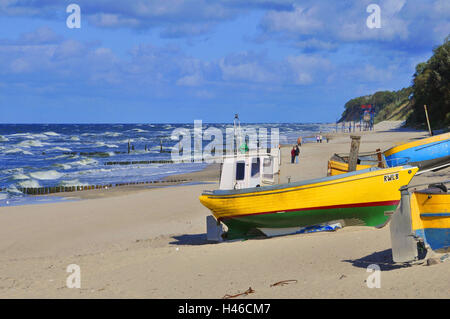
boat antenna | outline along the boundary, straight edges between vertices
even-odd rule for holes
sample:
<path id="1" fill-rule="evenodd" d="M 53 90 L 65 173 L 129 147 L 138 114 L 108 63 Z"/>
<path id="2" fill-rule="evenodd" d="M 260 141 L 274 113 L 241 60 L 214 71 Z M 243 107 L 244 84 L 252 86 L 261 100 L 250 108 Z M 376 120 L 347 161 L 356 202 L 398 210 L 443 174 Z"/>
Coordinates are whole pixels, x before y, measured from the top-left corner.
<path id="1" fill-rule="evenodd" d="M 235 154 L 237 154 L 237 150 L 239 146 L 240 147 L 242 141 L 241 140 L 241 129 L 239 117 L 237 113 L 236 112 L 234 119 L 234 135 L 235 145 L 234 150 Z"/>

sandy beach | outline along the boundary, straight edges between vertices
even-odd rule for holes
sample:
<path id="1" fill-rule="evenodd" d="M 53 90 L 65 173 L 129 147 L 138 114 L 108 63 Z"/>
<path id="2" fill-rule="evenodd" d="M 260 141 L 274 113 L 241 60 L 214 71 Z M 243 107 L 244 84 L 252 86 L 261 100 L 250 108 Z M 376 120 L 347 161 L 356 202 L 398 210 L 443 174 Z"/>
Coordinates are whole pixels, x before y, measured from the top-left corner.
<path id="1" fill-rule="evenodd" d="M 0 207 L 0 298 L 221 298 L 225 295 L 242 293 L 251 287 L 255 293 L 240 298 L 450 298 L 450 261 L 434 265 L 418 264 L 411 267 L 392 263 L 389 225 L 381 229 L 362 227 L 346 227 L 338 231 L 296 235 L 265 239 L 227 242 L 215 244 L 206 241 L 206 217 L 211 213 L 197 200 L 202 191 L 218 188 L 219 165 L 212 165 L 203 171 L 178 176 L 189 181 L 187 185 L 166 185 L 162 187 L 131 186 L 105 190 L 96 190 L 73 193 L 73 201 L 10 207 Z M 302 180 L 327 176 L 327 160 L 335 153 L 348 153 L 350 149 L 350 133 L 330 134 L 329 142 L 304 144 L 301 148 L 300 164 L 290 164 L 290 144 L 282 148 L 282 171 L 281 182 Z M 356 132 L 352 134 L 361 135 L 360 152 L 385 150 L 394 145 L 427 136 L 427 132 L 399 129 L 399 122 L 383 122 L 376 126 L 374 132 Z M 450 179 L 450 168 L 434 172 L 429 172 L 413 178 L 411 185 Z M 81 270 L 81 288 L 67 288 L 66 279 L 70 275 L 66 270 L 70 264 L 79 265 Z M 377 263 L 381 269 L 381 288 L 368 288 L 366 282 L 369 274 L 366 267 Z M 270 285 L 283 280 L 297 280 L 288 285 L 274 286 Z"/>

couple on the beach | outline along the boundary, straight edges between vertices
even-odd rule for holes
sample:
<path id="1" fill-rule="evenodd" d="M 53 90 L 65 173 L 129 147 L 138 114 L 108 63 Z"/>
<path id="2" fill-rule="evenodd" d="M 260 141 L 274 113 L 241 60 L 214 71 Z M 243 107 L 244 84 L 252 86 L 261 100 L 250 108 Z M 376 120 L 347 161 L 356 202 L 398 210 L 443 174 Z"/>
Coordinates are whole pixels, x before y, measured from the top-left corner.
<path id="1" fill-rule="evenodd" d="M 320 134 L 318 135 L 316 135 L 316 142 L 318 143 L 322 143 L 322 135 Z"/>
<path id="2" fill-rule="evenodd" d="M 300 150 L 298 146 L 299 145 L 294 145 L 291 151 L 291 163 L 295 163 L 294 162 L 298 164 L 299 162 L 299 158 Z"/>

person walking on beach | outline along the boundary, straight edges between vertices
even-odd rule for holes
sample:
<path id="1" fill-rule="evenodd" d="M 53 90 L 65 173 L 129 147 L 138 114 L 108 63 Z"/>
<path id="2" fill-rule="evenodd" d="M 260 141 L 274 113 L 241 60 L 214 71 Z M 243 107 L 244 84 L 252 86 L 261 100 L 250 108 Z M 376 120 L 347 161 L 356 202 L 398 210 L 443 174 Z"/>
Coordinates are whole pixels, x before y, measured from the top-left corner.
<path id="1" fill-rule="evenodd" d="M 322 135 L 319 135 L 319 142 L 322 143 Z"/>
<path id="2" fill-rule="evenodd" d="M 298 164 L 299 162 L 299 158 L 300 150 L 298 146 L 298 144 L 295 148 L 295 163 Z"/>
<path id="3" fill-rule="evenodd" d="M 297 142 L 297 146 L 301 146 L 302 142 L 302 137 L 298 137 Z"/>
<path id="4" fill-rule="evenodd" d="M 319 135 L 316 135 L 316 142 L 319 143 Z"/>
<path id="5" fill-rule="evenodd" d="M 296 156 L 296 152 L 295 147 L 294 145 L 291 151 L 291 162 L 293 165 Z"/>

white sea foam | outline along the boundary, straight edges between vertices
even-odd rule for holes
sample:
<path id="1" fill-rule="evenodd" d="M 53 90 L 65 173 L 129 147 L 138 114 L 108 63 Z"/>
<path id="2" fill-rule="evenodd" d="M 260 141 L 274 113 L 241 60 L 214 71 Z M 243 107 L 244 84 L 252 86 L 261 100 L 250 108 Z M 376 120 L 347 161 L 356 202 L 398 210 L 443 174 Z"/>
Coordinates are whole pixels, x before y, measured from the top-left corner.
<path id="1" fill-rule="evenodd" d="M 61 168 L 65 170 L 71 169 L 72 168 L 71 165 L 62 163 L 55 163 L 57 164 L 53 164 L 52 166 Z"/>
<path id="2" fill-rule="evenodd" d="M 11 179 L 16 180 L 25 180 L 30 178 L 30 177 L 24 174 L 20 173 L 15 173 L 17 174 L 13 174 L 11 177 Z"/>
<path id="3" fill-rule="evenodd" d="M 44 132 L 43 134 L 50 136 L 57 136 L 61 135 L 55 132 L 50 131 L 48 132 Z"/>
<path id="4" fill-rule="evenodd" d="M 43 134 L 38 134 L 38 133 L 36 134 L 32 134 L 29 136 L 33 139 L 48 139 L 49 137 L 47 135 Z"/>
<path id="5" fill-rule="evenodd" d="M 29 138 L 33 135 L 29 133 L 14 133 L 16 134 L 11 134 L 8 136 L 13 137 L 27 137 Z"/>
<path id="6" fill-rule="evenodd" d="M 71 152 L 72 150 L 68 148 L 58 147 L 54 147 L 50 149 L 49 150 L 49 151 L 53 151 L 51 150 L 56 151 Z"/>
<path id="7" fill-rule="evenodd" d="M 98 164 L 98 161 L 95 160 L 90 158 L 84 158 L 78 161 L 72 162 L 69 164 L 74 165 L 85 166 L 90 165 L 94 165 Z"/>
<path id="8" fill-rule="evenodd" d="M 26 140 L 16 144 L 16 145 L 20 147 L 26 147 L 24 148 L 35 147 L 42 147 L 46 145 L 50 145 L 48 143 L 44 143 L 38 140 Z"/>
<path id="9" fill-rule="evenodd" d="M 144 133 L 149 132 L 149 131 L 137 128 L 133 128 L 135 129 L 131 129 L 131 131 L 134 131 L 138 133 Z"/>
<path id="10" fill-rule="evenodd" d="M 79 179 L 76 179 L 72 180 L 62 181 L 57 185 L 65 187 L 76 186 L 86 186 L 90 185 L 87 183 L 83 183 L 78 180 Z"/>
<path id="11" fill-rule="evenodd" d="M 3 192 L 1 192 L 0 195 L 0 200 L 6 200 L 8 198 L 8 194 Z"/>
<path id="12" fill-rule="evenodd" d="M 18 173 L 23 173 L 24 169 L 20 167 L 16 167 L 18 168 L 12 168 L 4 169 L 0 171 L 1 174 L 6 174 L 6 175 Z"/>
<path id="13" fill-rule="evenodd" d="M 78 155 L 74 155 L 64 154 L 62 155 L 60 155 L 52 157 L 47 158 L 47 160 L 52 160 L 65 158 L 70 159 L 75 159 L 80 157 Z"/>
<path id="14" fill-rule="evenodd" d="M 135 139 L 125 139 L 123 140 L 118 141 L 115 143 L 122 144 L 127 144 L 128 142 L 132 143 L 135 142 Z"/>
<path id="15" fill-rule="evenodd" d="M 10 193 L 17 195 L 22 195 L 23 193 L 17 189 L 18 188 L 14 185 L 10 185 L 7 189 L 7 192 Z"/>
<path id="16" fill-rule="evenodd" d="M 54 170 L 49 170 L 47 171 L 40 171 L 29 173 L 31 177 L 32 177 L 39 180 L 50 180 L 59 179 L 59 178 L 64 175 Z"/>
<path id="17" fill-rule="evenodd" d="M 19 182 L 18 185 L 23 188 L 36 188 L 40 187 L 40 183 L 35 180 L 29 179 L 31 180 L 27 180 Z"/>
<path id="18" fill-rule="evenodd" d="M 97 142 L 95 145 L 98 147 L 104 147 L 113 148 L 117 148 L 120 147 L 114 144 L 109 144 L 102 142 Z"/>
<path id="19" fill-rule="evenodd" d="M 80 141 L 80 138 L 77 136 L 72 136 L 71 135 L 70 140 L 75 141 Z"/>
<path id="20" fill-rule="evenodd" d="M 114 132 L 106 132 L 102 134 L 102 135 L 110 137 L 117 137 L 121 135 L 122 135 L 122 133 Z"/>
<path id="21" fill-rule="evenodd" d="M 10 140 L 8 138 L 1 135 L 0 136 L 0 142 L 6 142 Z"/>
<path id="22" fill-rule="evenodd" d="M 33 153 L 32 152 L 23 150 L 19 148 L 16 148 L 12 149 L 5 151 L 5 154 L 16 154 L 21 153 L 25 155 L 33 155 Z"/>

